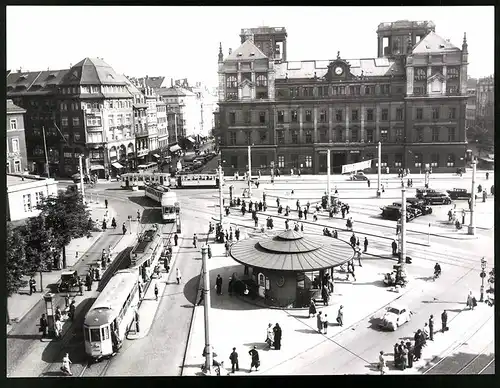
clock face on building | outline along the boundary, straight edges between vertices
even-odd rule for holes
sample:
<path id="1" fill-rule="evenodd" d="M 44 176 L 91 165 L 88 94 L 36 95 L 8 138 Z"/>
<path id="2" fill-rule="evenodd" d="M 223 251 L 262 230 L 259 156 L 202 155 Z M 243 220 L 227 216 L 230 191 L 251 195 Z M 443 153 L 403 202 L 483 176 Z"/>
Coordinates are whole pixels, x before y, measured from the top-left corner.
<path id="1" fill-rule="evenodd" d="M 338 66 L 337 66 L 334 71 L 335 71 L 336 76 L 337 75 L 341 75 L 343 72 L 343 71 L 342 67 Z"/>
<path id="2" fill-rule="evenodd" d="M 285 283 L 285 279 L 284 276 L 280 276 L 276 281 L 277 286 L 279 287 L 283 287 L 284 283 Z"/>

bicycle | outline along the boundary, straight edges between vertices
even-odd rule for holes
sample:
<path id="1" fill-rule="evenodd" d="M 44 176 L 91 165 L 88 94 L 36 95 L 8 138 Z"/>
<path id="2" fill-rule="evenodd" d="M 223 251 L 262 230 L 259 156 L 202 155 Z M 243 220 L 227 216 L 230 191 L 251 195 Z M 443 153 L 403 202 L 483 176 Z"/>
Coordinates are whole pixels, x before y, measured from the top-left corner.
<path id="1" fill-rule="evenodd" d="M 223 368 L 224 362 L 225 361 L 222 361 L 219 363 L 214 360 L 213 361 L 213 369 L 216 373 L 217 377 L 221 375 L 221 369 Z M 206 373 L 208 371 L 206 370 L 205 363 L 201 365 L 201 369 L 203 373 Z"/>

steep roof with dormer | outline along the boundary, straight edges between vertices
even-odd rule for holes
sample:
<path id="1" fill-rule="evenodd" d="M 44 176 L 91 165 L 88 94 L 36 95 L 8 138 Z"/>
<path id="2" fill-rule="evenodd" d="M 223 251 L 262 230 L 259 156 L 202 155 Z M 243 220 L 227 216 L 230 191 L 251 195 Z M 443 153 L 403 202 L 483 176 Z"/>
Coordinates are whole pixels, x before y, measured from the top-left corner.
<path id="1" fill-rule="evenodd" d="M 73 66 L 72 66 L 67 75 L 61 82 L 62 85 L 99 85 L 103 84 L 108 85 L 125 85 L 124 80 L 118 76 L 114 69 L 100 58 L 86 58 Z"/>
<path id="2" fill-rule="evenodd" d="M 26 110 L 14 104 L 12 100 L 11 99 L 7 99 L 7 108 L 6 110 L 7 114 L 22 113 L 26 113 Z"/>
<path id="3" fill-rule="evenodd" d="M 459 51 L 460 49 L 447 40 L 446 40 L 438 35 L 433 31 L 432 31 L 427 35 L 415 45 L 412 51 L 412 54 L 422 54 L 438 52 L 455 51 Z"/>
<path id="4" fill-rule="evenodd" d="M 264 59 L 268 58 L 253 42 L 251 39 L 248 39 L 239 47 L 226 57 L 225 61 L 234 61 L 247 60 Z"/>

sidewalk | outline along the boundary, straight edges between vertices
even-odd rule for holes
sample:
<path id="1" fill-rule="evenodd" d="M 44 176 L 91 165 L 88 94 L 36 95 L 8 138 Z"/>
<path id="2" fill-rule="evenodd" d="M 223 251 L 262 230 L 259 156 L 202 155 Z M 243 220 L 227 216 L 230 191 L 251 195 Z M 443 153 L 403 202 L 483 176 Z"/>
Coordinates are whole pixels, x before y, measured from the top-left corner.
<path id="1" fill-rule="evenodd" d="M 136 307 L 139 313 L 140 321 L 140 331 L 138 334 L 135 329 L 135 321 L 132 320 L 125 338 L 132 340 L 141 339 L 147 336 L 151 328 L 163 294 L 166 287 L 169 282 L 169 278 L 176 275 L 173 270 L 179 253 L 180 245 L 176 246 L 172 245 L 172 259 L 170 263 L 171 271 L 167 273 L 162 264 L 158 263 L 161 267 L 159 277 L 153 276 L 147 285 L 145 285 L 146 289 L 145 293 L 139 303 Z M 155 285 L 157 285 L 159 298 L 156 301 L 154 291 Z M 178 236 L 181 238 L 182 235 Z"/>
<path id="2" fill-rule="evenodd" d="M 39 294 L 29 295 L 29 286 L 21 290 L 17 293 L 8 298 L 9 313 L 12 322 L 18 322 L 42 299 L 44 294 L 49 291 L 48 285 L 57 283 L 60 278 L 62 270 L 54 270 L 50 272 L 43 272 L 42 278 L 43 282 L 43 291 Z M 89 250 L 102 236 L 104 232 L 92 232 L 92 237 L 88 238 L 85 237 L 73 239 L 66 248 L 67 269 L 69 270 L 78 260 L 86 254 L 90 254 Z M 92 219 L 98 219 L 102 221 L 106 211 L 103 204 L 99 205 L 94 203 L 88 203 Z M 112 219 L 116 214 L 110 206 L 108 209 L 108 218 Z M 39 273 L 34 276 L 37 283 L 37 290 L 40 290 L 40 278 Z M 12 325 L 7 325 L 7 333 L 12 327 Z"/>

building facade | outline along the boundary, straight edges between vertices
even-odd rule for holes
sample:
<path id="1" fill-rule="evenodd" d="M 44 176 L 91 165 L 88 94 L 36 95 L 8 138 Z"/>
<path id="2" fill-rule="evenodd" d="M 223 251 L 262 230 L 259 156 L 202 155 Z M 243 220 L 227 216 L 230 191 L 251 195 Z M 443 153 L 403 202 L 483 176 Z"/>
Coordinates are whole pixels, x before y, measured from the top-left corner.
<path id="1" fill-rule="evenodd" d="M 21 173 L 28 170 L 28 164 L 24 122 L 24 116 L 26 110 L 14 104 L 12 100 L 8 98 L 6 109 L 6 133 L 7 145 L 6 150 L 7 154 L 6 169 L 6 173 Z"/>
<path id="2" fill-rule="evenodd" d="M 51 178 L 49 179 L 41 178 L 37 176 L 20 174 L 7 174 L 7 221 L 16 221 L 39 215 L 40 211 L 35 207 L 42 202 L 43 198 L 53 195 L 57 195 L 58 188 L 55 180 Z"/>
<path id="3" fill-rule="evenodd" d="M 252 145 L 252 168 L 264 170 L 274 165 L 284 171 L 300 167 L 304 173 L 326 173 L 326 151 L 332 151 L 331 172 L 341 172 L 341 165 L 377 158 L 377 141 L 382 143 L 382 166 L 392 169 L 407 168 L 416 173 L 430 167 L 436 172 L 453 170 L 465 165 L 465 115 L 467 75 L 467 44 L 465 38 L 461 50 L 437 35 L 433 22 L 401 22 L 383 23 L 378 26 L 378 58 L 346 60 L 337 52 L 337 59 L 322 61 L 317 60 L 293 62 L 286 62 L 286 29 L 265 27 L 242 30 L 240 47 L 225 58 L 219 46 L 219 113 L 215 115 L 217 136 L 220 140 L 223 167 L 226 174 L 247 169 L 247 146 Z M 376 168 L 378 161 L 374 160 L 371 167 Z"/>
<path id="4" fill-rule="evenodd" d="M 126 77 L 118 74 L 100 58 L 86 58 L 69 69 L 51 71 L 10 73 L 7 78 L 7 95 L 27 110 L 26 130 L 28 159 L 35 164 L 35 171 L 42 172 L 45 159 L 43 144 L 45 132 L 50 171 L 52 175 L 68 176 L 78 171 L 78 155 L 83 154 L 86 162 L 84 169 L 89 173 L 94 173 L 103 178 L 108 175 L 114 175 L 124 167 L 130 167 L 137 156 L 135 152 L 135 139 L 132 125 L 133 109 L 133 97 L 127 87 Z"/>
<path id="5" fill-rule="evenodd" d="M 474 126 L 476 117 L 476 104 L 477 96 L 476 91 L 477 83 L 477 79 L 470 78 L 468 79 L 467 92 L 466 115 L 466 129 Z"/>
<path id="6" fill-rule="evenodd" d="M 492 130 L 494 129 L 494 76 L 492 75 L 488 77 L 480 78 L 477 83 L 476 90 L 476 117 L 480 122 L 479 124 L 483 126 L 484 128 Z"/>

